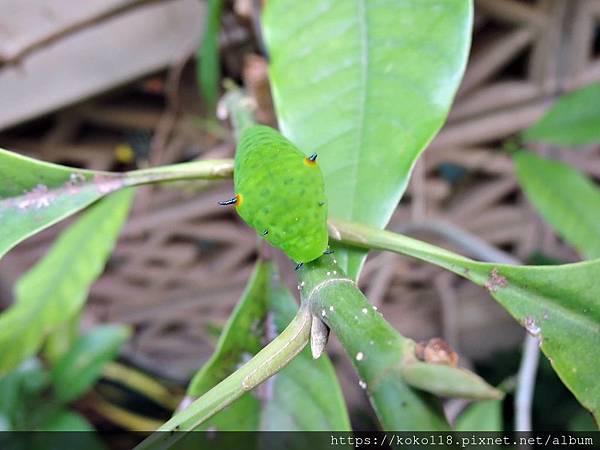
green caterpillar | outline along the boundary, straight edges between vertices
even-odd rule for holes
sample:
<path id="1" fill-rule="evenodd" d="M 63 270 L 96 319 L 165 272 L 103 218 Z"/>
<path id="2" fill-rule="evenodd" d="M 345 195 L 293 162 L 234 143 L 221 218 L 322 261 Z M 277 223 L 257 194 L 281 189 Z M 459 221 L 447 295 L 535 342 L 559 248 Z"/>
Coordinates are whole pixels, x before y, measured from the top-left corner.
<path id="1" fill-rule="evenodd" d="M 240 137 L 236 152 L 234 170 L 235 197 L 230 200 L 218 203 L 222 205 L 235 205 L 237 211 L 243 220 L 274 246 L 279 248 L 300 265 L 313 260 L 326 252 L 328 244 L 327 221 L 327 206 L 323 176 L 316 162 L 316 153 L 308 157 L 276 130 L 266 126 L 252 126 L 244 130 Z"/>

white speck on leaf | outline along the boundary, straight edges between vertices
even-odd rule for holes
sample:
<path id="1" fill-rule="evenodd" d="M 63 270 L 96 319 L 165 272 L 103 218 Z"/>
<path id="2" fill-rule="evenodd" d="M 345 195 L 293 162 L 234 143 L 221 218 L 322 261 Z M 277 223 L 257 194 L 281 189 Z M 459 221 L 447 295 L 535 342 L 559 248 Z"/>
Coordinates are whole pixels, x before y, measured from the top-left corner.
<path id="1" fill-rule="evenodd" d="M 506 278 L 500 274 L 498 269 L 495 266 L 490 272 L 489 276 L 487 280 L 483 286 L 492 294 L 496 293 L 499 289 L 508 287 L 508 282 Z"/>
<path id="2" fill-rule="evenodd" d="M 355 357 L 357 361 L 362 361 L 364 359 L 364 355 L 363 352 L 358 352 Z"/>
<path id="3" fill-rule="evenodd" d="M 333 312 L 334 312 L 335 309 L 333 305 L 332 304 L 329 308 L 330 311 Z"/>
<path id="4" fill-rule="evenodd" d="M 65 185 L 67 192 L 71 195 L 75 195 L 79 193 L 80 189 L 79 185 L 85 181 L 85 177 L 79 173 L 71 173 L 69 179 Z"/>
<path id="5" fill-rule="evenodd" d="M 367 314 L 368 312 L 367 308 L 363 308 L 362 311 L 363 314 Z"/>
<path id="6" fill-rule="evenodd" d="M 41 209 L 50 206 L 57 196 L 48 189 L 47 185 L 39 184 L 34 188 L 25 194 L 21 199 L 16 201 L 17 208 L 21 210 L 26 210 L 31 208 L 36 209 Z"/>
<path id="7" fill-rule="evenodd" d="M 526 316 L 523 322 L 523 325 L 528 333 L 534 337 L 536 337 L 540 336 L 541 330 L 541 328 L 536 324 L 534 319 L 530 316 Z"/>
<path id="8" fill-rule="evenodd" d="M 373 310 L 377 311 L 378 310 L 377 306 L 373 305 L 372 308 Z"/>
<path id="9" fill-rule="evenodd" d="M 85 177 L 81 174 L 79 173 L 71 173 L 69 179 L 70 182 L 73 183 L 79 183 L 85 181 Z"/>
<path id="10" fill-rule="evenodd" d="M 323 309 L 321 313 L 321 314 L 324 318 L 326 315 L 326 311 Z"/>
<path id="11" fill-rule="evenodd" d="M 104 195 L 115 191 L 120 189 L 124 187 L 125 185 L 124 179 L 120 176 L 113 176 L 100 174 L 94 175 L 94 183 L 99 192 Z"/>
<path id="12" fill-rule="evenodd" d="M 362 389 L 366 389 L 367 387 L 367 383 L 362 380 L 359 380 L 359 385 Z"/>

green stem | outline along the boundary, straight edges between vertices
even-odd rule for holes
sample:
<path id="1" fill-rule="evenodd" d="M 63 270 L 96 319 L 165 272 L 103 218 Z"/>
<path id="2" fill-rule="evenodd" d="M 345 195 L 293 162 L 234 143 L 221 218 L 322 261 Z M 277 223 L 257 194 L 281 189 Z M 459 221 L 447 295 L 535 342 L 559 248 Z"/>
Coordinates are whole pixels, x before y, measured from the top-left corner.
<path id="1" fill-rule="evenodd" d="M 384 230 L 382 230 L 359 224 L 331 218 L 328 222 L 330 237 L 340 242 L 363 248 L 390 251 L 411 256 L 444 268 L 460 275 L 465 276 L 478 284 L 483 284 L 486 279 L 478 274 L 468 272 L 468 268 L 482 264 L 463 256 L 416 239 Z"/>
<path id="2" fill-rule="evenodd" d="M 282 333 L 253 357 L 250 361 L 196 400 L 185 410 L 177 414 L 136 447 L 136 450 L 168 448 L 185 435 L 184 433 L 174 433 L 181 431 L 192 431 L 206 420 L 261 383 L 276 373 L 292 360 L 306 345 L 309 339 L 311 323 L 311 315 L 307 304 L 302 304 L 295 317 Z"/>
<path id="3" fill-rule="evenodd" d="M 232 178 L 233 172 L 233 160 L 229 159 L 224 159 L 220 160 L 202 160 L 185 163 L 156 167 L 128 172 L 125 176 L 126 184 L 131 186 L 166 181 L 173 181 L 195 179 L 215 180 Z"/>
<path id="4" fill-rule="evenodd" d="M 444 418 L 439 402 L 430 395 L 413 389 L 406 384 L 400 372 L 405 358 L 414 353 L 414 343 L 400 335 L 373 307 L 351 279 L 346 276 L 337 265 L 335 255 L 325 256 L 305 265 L 298 273 L 301 284 L 301 295 L 303 302 L 310 305 L 312 314 L 325 322 L 333 331 L 351 360 L 360 377 L 360 386 L 367 391 L 382 427 L 387 430 L 448 430 L 448 425 Z"/>
<path id="5" fill-rule="evenodd" d="M 256 107 L 255 102 L 252 98 L 247 95 L 246 91 L 238 87 L 232 82 L 230 80 L 226 83 L 227 92 L 223 97 L 222 104 L 225 108 L 229 117 L 235 133 L 236 141 L 238 140 L 241 133 L 244 129 L 256 124 L 254 113 Z"/>

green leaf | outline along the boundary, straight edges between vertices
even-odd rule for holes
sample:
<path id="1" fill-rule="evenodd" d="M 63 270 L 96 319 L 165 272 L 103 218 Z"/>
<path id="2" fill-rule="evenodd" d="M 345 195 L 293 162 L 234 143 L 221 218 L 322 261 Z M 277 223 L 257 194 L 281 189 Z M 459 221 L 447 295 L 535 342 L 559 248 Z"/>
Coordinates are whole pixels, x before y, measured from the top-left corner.
<path id="1" fill-rule="evenodd" d="M 317 152 L 325 177 L 331 217 L 350 220 L 382 228 L 387 224 L 407 185 L 411 171 L 418 157 L 443 124 L 466 65 L 471 36 L 472 4 L 471 0 L 424 0 L 420 1 L 374 0 L 268 0 L 263 17 L 264 35 L 270 55 L 270 73 L 275 104 L 281 131 L 306 153 Z M 337 256 L 342 268 L 355 279 L 358 275 L 365 255 L 364 251 L 352 251 L 349 256 L 344 248 Z"/>
<path id="2" fill-rule="evenodd" d="M 39 360 L 35 358 L 31 358 L 22 362 L 20 365 L 10 372 L 0 377 L 0 431 L 5 431 L 25 429 L 31 414 L 29 407 L 34 406 L 36 398 L 38 402 L 43 399 L 42 392 L 50 385 L 50 378 L 48 373 Z"/>
<path id="3" fill-rule="evenodd" d="M 62 410 L 58 414 L 54 414 L 44 423 L 39 427 L 39 431 L 74 431 L 87 432 L 94 431 L 93 426 L 80 414 L 66 410 Z"/>
<path id="4" fill-rule="evenodd" d="M 221 26 L 221 18 L 224 0 L 208 0 L 208 11 L 203 39 L 196 58 L 198 83 L 200 87 L 204 99 L 210 106 L 214 107 L 218 98 L 220 75 L 219 46 L 219 34 Z"/>
<path id="5" fill-rule="evenodd" d="M 321 430 L 349 430 L 350 426 L 343 398 L 332 367 L 327 357 L 314 361 L 307 348 L 270 381 L 272 392 L 262 404 L 254 392 L 247 393 L 203 424 L 202 429 L 233 430 L 237 431 L 262 429 L 271 431 L 294 430 L 314 431 Z M 267 315 L 272 308 L 275 332 L 282 332 L 298 310 L 293 297 L 278 279 L 274 266 L 270 263 L 260 261 L 240 301 L 231 316 L 220 338 L 214 354 L 193 379 L 188 389 L 188 395 L 195 397 L 202 395 L 237 369 L 242 364 L 261 349 L 266 329 Z"/>
<path id="6" fill-rule="evenodd" d="M 80 314 L 76 315 L 49 334 L 46 338 L 42 353 L 44 359 L 52 366 L 56 364 L 72 347 L 79 337 L 80 329 Z"/>
<path id="7" fill-rule="evenodd" d="M 600 83 L 596 83 L 560 98 L 538 122 L 524 132 L 523 136 L 526 141 L 539 141 L 562 146 L 577 146 L 600 142 Z"/>
<path id="8" fill-rule="evenodd" d="M 502 402 L 498 400 L 488 400 L 474 403 L 468 406 L 457 418 L 454 429 L 460 432 L 471 432 L 475 431 L 488 432 L 502 432 Z"/>
<path id="9" fill-rule="evenodd" d="M 445 268 L 486 288 L 495 299 L 508 310 L 510 314 L 532 334 L 540 338 L 542 350 L 565 385 L 572 391 L 579 402 L 591 411 L 600 423 L 600 381 L 597 375 L 598 362 L 600 358 L 600 296 L 600 259 L 574 264 L 555 266 L 516 266 L 477 262 L 430 244 L 393 233 L 355 224 L 338 222 L 331 224 L 334 235 L 348 243 L 374 249 L 389 250 L 413 256 Z"/>
<path id="10" fill-rule="evenodd" d="M 95 328 L 80 337 L 73 346 L 56 364 L 52 370 L 52 377 L 55 394 L 58 400 L 65 403 L 73 400 L 86 391 L 101 377 L 103 366 L 116 357 L 121 347 L 131 335 L 131 328 L 121 325 L 104 325 Z"/>
<path id="11" fill-rule="evenodd" d="M 155 182 L 197 178 L 216 179 L 231 177 L 233 163 L 227 160 L 201 161 L 130 172 L 125 174 L 82 170 L 43 162 L 0 149 L 0 222 L 2 226 L 0 237 L 0 258 L 18 243 L 55 223 L 84 208 L 105 195 L 125 187 Z"/>
<path id="12" fill-rule="evenodd" d="M 351 427 L 342 392 L 337 380 L 335 371 L 328 357 L 324 354 L 317 360 L 313 359 L 309 348 L 305 348 L 292 362 L 272 378 L 272 394 L 266 403 L 261 422 L 261 431 L 350 431 Z M 276 329 L 279 334 L 293 318 L 297 310 L 296 302 L 290 292 L 277 281 L 272 293 L 271 304 Z"/>
<path id="13" fill-rule="evenodd" d="M 95 430 L 92 424 L 82 415 L 76 412 L 64 409 L 59 410 L 48 416 L 48 419 L 37 428 L 37 431 L 44 431 L 44 433 L 31 433 L 27 448 L 29 450 L 61 450 L 67 448 L 84 448 L 87 450 L 108 450 Z"/>
<path id="14" fill-rule="evenodd" d="M 18 280 L 15 290 L 15 303 L 0 315 L 0 349 L 0 374 L 18 365 L 20 361 L 34 354 L 40 348 L 47 334 L 66 322 L 79 312 L 85 302 L 90 286 L 102 272 L 127 216 L 134 192 L 126 189 L 109 197 L 96 205 L 84 214 L 59 237 L 46 256 Z"/>
<path id="15" fill-rule="evenodd" d="M 188 396 L 195 398 L 199 397 L 228 376 L 261 349 L 261 341 L 264 334 L 264 321 L 269 305 L 268 290 L 271 282 L 272 268 L 270 264 L 259 262 L 239 302 L 232 313 L 220 337 L 215 351 L 209 360 L 193 378 L 188 388 Z M 245 394 L 238 400 L 203 424 L 202 428 L 215 427 L 220 430 L 250 431 L 258 428 L 260 420 L 260 401 L 250 392 Z"/>
<path id="16" fill-rule="evenodd" d="M 560 235 L 588 259 L 600 258 L 600 190 L 596 184 L 576 170 L 569 166 L 559 162 L 547 159 L 525 151 L 520 151 L 514 155 L 519 182 L 527 197 L 546 220 L 557 230 Z"/>
<path id="17" fill-rule="evenodd" d="M 401 369 L 402 375 L 407 384 L 434 394 L 445 397 L 459 397 L 473 399 L 479 399 L 502 398 L 504 393 L 495 389 L 489 385 L 481 378 L 472 372 L 465 369 L 442 364 L 432 364 L 419 361 L 412 357 L 415 351 L 412 351 L 409 358 L 405 357 Z"/>

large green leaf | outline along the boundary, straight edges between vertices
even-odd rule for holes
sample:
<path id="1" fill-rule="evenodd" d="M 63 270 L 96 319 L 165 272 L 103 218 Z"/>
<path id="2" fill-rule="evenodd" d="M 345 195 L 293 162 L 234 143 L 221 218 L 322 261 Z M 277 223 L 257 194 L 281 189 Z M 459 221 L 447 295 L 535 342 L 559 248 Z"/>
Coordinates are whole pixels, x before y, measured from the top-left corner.
<path id="1" fill-rule="evenodd" d="M 129 338 L 131 331 L 128 327 L 121 325 L 104 325 L 95 328 L 80 337 L 69 351 L 56 364 L 52 370 L 53 387 L 57 399 L 62 402 L 68 402 L 74 400 L 92 386 L 102 376 L 102 370 L 107 363 L 116 357 L 121 347 Z"/>
<path id="2" fill-rule="evenodd" d="M 314 361 L 306 348 L 272 380 L 272 393 L 262 404 L 253 392 L 246 393 L 232 404 L 203 424 L 202 428 L 215 428 L 221 430 L 255 430 L 260 428 L 267 430 L 349 430 L 350 426 L 342 395 L 332 367 L 327 357 Z M 279 333 L 289 324 L 297 309 L 293 296 L 280 282 L 271 263 L 260 261 L 257 266 L 244 294 L 231 316 L 219 340 L 215 353 L 193 379 L 188 389 L 188 396 L 199 397 L 233 372 L 243 363 L 261 349 L 266 330 L 265 325 L 271 309 L 275 326 L 273 332 Z"/>
<path id="3" fill-rule="evenodd" d="M 600 258 L 600 189 L 596 184 L 576 170 L 562 163 L 537 156 L 531 152 L 521 151 L 514 155 L 519 182 L 528 198 L 542 215 L 559 233 L 566 240 L 577 248 L 579 252 L 587 258 Z"/>
<path id="4" fill-rule="evenodd" d="M 444 122 L 465 67 L 470 43 L 472 12 L 472 0 L 268 0 L 263 16 L 264 34 L 270 57 L 270 76 L 279 123 L 283 133 L 308 154 L 314 152 L 319 153 L 319 163 L 324 172 L 331 216 L 384 228 L 407 185 L 412 168 L 417 158 Z M 353 251 L 349 257 L 345 250 L 338 252 L 338 261 L 350 276 L 357 277 L 364 259 L 364 251 Z"/>
<path id="5" fill-rule="evenodd" d="M 447 365 L 432 364 L 418 361 L 416 357 L 416 347 L 414 341 L 401 336 L 368 301 L 351 280 L 345 276 L 332 257 L 325 256 L 306 265 L 299 272 L 302 298 L 309 304 L 314 315 L 320 318 L 334 331 L 354 365 L 360 377 L 357 383 L 367 392 L 383 428 L 387 430 L 423 431 L 430 430 L 447 430 L 448 426 L 439 402 L 432 396 L 422 391 L 448 396 L 461 396 L 469 398 L 500 398 L 502 394 L 473 373 Z"/>
<path id="6" fill-rule="evenodd" d="M 201 161 L 137 171 L 122 174 L 81 170 L 43 162 L 0 149 L 0 222 L 2 230 L 0 237 L 0 258 L 13 247 L 23 240 L 89 205 L 103 196 L 125 187 L 154 182 L 196 178 L 217 179 L 231 177 L 233 163 L 227 160 Z"/>
<path id="7" fill-rule="evenodd" d="M 600 82 L 587 87 L 562 97 L 554 104 L 541 120 L 524 132 L 524 139 L 528 141 L 541 141 L 557 145 L 572 146 L 584 145 L 600 141 Z"/>
<path id="8" fill-rule="evenodd" d="M 539 337 L 542 349 L 560 378 L 582 404 L 595 415 L 596 420 L 600 422 L 600 380 L 597 373 L 600 354 L 600 259 L 574 264 L 555 266 L 516 266 L 477 262 L 438 247 L 404 236 L 360 225 L 338 222 L 331 224 L 334 236 L 356 245 L 376 249 L 389 250 L 413 256 L 445 268 L 486 288 L 494 298 L 508 310 L 514 318 L 532 334 Z"/>
<path id="9" fill-rule="evenodd" d="M 101 274 L 127 216 L 133 196 L 133 190 L 124 190 L 107 198 L 90 209 L 60 236 L 47 255 L 18 281 L 15 290 L 15 303 L 0 315 L 0 373 L 4 373 L 17 365 L 25 358 L 35 353 L 43 343 L 45 336 L 77 314 L 85 302 L 90 285 Z"/>

